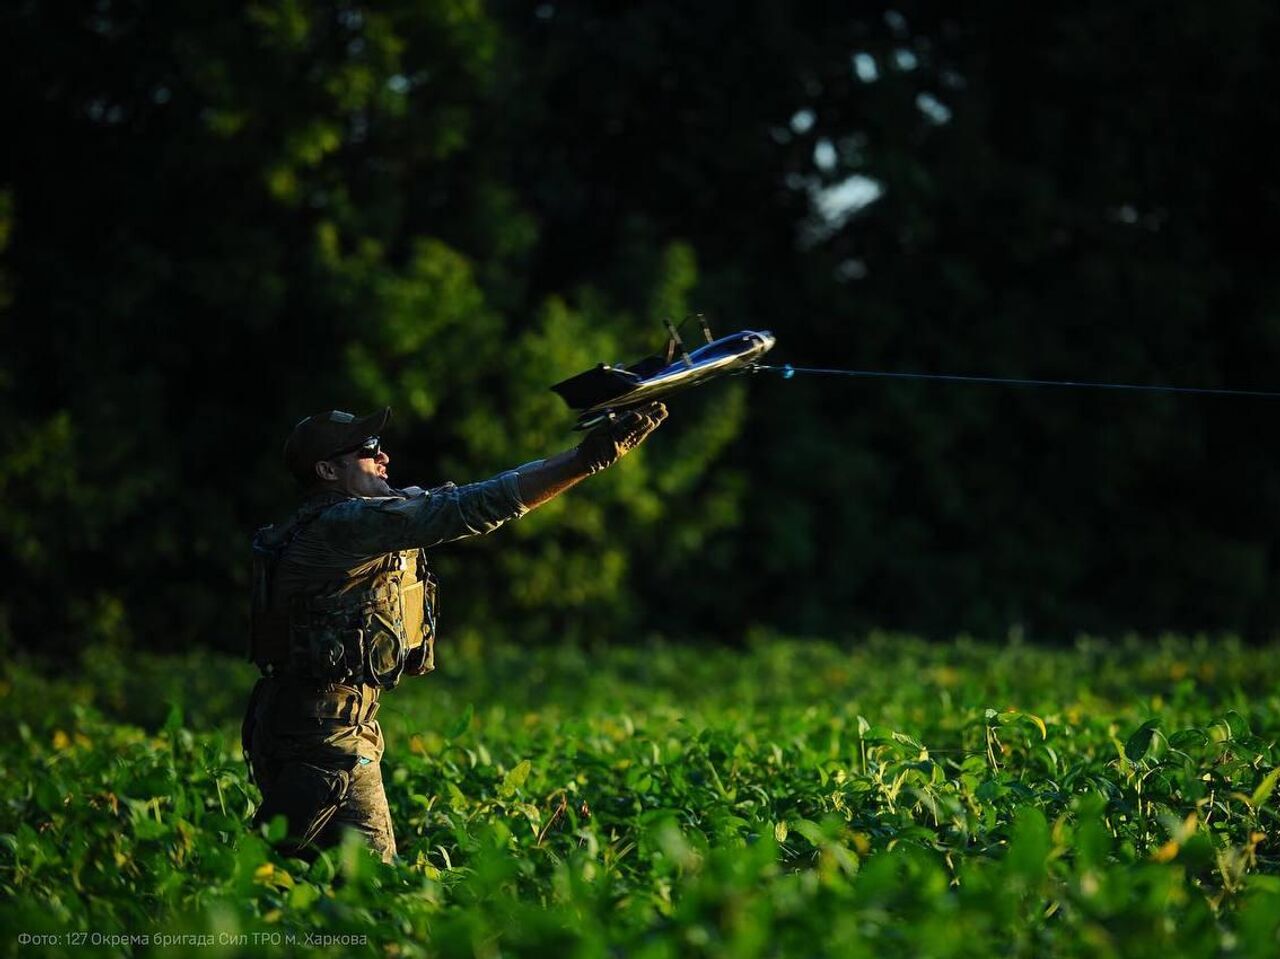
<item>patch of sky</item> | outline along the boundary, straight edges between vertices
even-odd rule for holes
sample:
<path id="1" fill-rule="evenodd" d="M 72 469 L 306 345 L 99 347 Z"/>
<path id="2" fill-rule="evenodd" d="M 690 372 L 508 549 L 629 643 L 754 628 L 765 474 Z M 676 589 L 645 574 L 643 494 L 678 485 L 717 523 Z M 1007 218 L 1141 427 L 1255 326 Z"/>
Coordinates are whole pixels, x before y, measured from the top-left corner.
<path id="1" fill-rule="evenodd" d="M 874 56 L 864 51 L 860 51 L 853 54 L 851 58 L 853 73 L 860 81 L 868 83 L 873 82 L 879 78 L 879 72 Z"/>
<path id="2" fill-rule="evenodd" d="M 883 196 L 884 188 L 875 179 L 856 173 L 831 186 L 813 190 L 813 204 L 820 217 L 833 230 L 841 228 L 851 216 Z"/>
<path id="3" fill-rule="evenodd" d="M 543 20 L 548 20 L 553 18 L 555 14 L 555 5 L 548 3 L 538 4 L 534 12 L 537 18 Z"/>
<path id="4" fill-rule="evenodd" d="M 899 36 L 906 36 L 908 32 L 908 24 L 904 15 L 896 10 L 890 9 L 885 11 L 884 18 L 886 24 L 894 35 Z"/>
<path id="5" fill-rule="evenodd" d="M 84 110 L 88 117 L 96 123 L 114 125 L 123 121 L 125 117 L 125 111 L 121 105 L 111 103 L 103 97 L 95 97 L 86 102 Z"/>
<path id="6" fill-rule="evenodd" d="M 811 110 L 806 108 L 798 111 L 793 115 L 790 121 L 791 129 L 797 134 L 802 135 L 811 129 L 816 121 L 816 114 Z"/>
<path id="7" fill-rule="evenodd" d="M 395 74 L 387 79 L 387 86 L 393 93 L 400 94 L 407 93 L 410 88 L 410 82 L 408 78 L 402 74 Z"/>
<path id="8" fill-rule="evenodd" d="M 945 124 L 950 121 L 953 112 L 932 94 L 927 92 L 922 92 L 917 95 L 915 102 L 918 109 L 932 122 L 939 125 Z"/>
<path id="9" fill-rule="evenodd" d="M 898 47 L 893 52 L 893 58 L 895 66 L 900 70 L 905 71 L 910 71 L 915 69 L 918 64 L 918 59 L 914 52 L 907 48 L 903 47 Z"/>
<path id="10" fill-rule="evenodd" d="M 825 173 L 830 173 L 835 170 L 838 158 L 836 149 L 830 139 L 822 138 L 814 146 L 813 159 L 816 166 Z"/>

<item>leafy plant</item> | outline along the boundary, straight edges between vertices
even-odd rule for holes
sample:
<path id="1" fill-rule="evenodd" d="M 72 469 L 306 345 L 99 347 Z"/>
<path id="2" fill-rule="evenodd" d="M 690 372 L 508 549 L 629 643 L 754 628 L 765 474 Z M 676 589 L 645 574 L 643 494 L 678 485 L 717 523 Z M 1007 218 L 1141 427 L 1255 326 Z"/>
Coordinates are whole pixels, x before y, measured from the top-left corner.
<path id="1" fill-rule="evenodd" d="M 1214 647 L 1212 678 L 1190 679 L 1205 648 L 1192 641 L 1050 650 L 874 635 L 855 646 L 756 634 L 742 650 L 688 648 L 657 643 L 603 650 L 482 645 L 472 636 L 442 650 L 440 672 L 385 697 L 386 777 L 401 859 L 383 866 L 354 839 L 308 864 L 271 851 L 279 823 L 252 834 L 245 824 L 257 799 L 237 752 L 238 695 L 208 696 L 200 676 L 251 678 L 241 665 L 209 656 L 141 659 L 127 680 L 103 653 L 94 682 L 50 679 L 24 664 L 7 666 L 0 687 L 0 713 L 15 732 L 4 744 L 0 804 L 0 923 L 35 938 L 21 953 L 64 954 L 47 936 L 96 933 L 119 954 L 140 951 L 139 937 L 195 954 L 205 941 L 250 944 L 256 934 L 305 954 L 662 956 L 827 954 L 988 956 L 1273 955 L 1280 946 L 1280 872 L 1274 846 L 1280 663 L 1278 652 L 1225 642 Z"/>

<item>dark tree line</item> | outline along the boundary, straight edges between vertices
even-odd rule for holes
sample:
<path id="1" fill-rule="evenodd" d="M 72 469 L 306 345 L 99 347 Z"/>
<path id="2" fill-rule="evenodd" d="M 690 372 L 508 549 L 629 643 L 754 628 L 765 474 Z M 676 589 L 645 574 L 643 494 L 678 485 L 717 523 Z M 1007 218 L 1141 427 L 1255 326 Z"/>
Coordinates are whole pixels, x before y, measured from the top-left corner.
<path id="1" fill-rule="evenodd" d="M 278 456 L 290 425 L 315 409 L 393 404 L 393 476 L 408 484 L 474 479 L 571 443 L 570 418 L 545 387 L 595 361 L 635 358 L 659 341 L 658 318 L 705 311 L 719 329 L 773 328 L 779 359 L 805 365 L 1269 389 L 1280 348 L 1276 64 L 1279 17 L 1267 3 L 1079 4 L 1059 13 L 1007 5 L 697 3 L 598 4 L 261 2 L 241 5 L 19 2 L 2 15 L 12 137 L 0 171 L 0 300 L 7 348 L 0 352 L 0 606 L 10 642 L 54 652 L 107 641 L 239 648 L 247 533 L 287 510 L 293 493 Z M 1271 636 L 1278 623 L 1280 472 L 1272 402 L 759 376 L 675 400 L 671 424 L 637 458 L 490 540 L 439 552 L 451 622 L 539 639 L 571 635 L 617 639 L 649 631 L 733 640 L 752 624 L 827 635 L 880 626 L 943 635 L 1197 630 Z"/>

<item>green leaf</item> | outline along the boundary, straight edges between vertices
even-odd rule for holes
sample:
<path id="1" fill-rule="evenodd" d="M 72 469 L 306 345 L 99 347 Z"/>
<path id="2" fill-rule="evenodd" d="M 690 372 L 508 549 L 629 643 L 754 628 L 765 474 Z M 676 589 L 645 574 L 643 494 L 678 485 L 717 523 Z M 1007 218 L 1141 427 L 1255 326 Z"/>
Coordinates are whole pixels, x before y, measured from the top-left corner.
<path id="1" fill-rule="evenodd" d="M 307 878 L 311 881 L 323 886 L 331 882 L 336 874 L 336 866 L 329 853 L 321 851 L 308 871 Z"/>
<path id="2" fill-rule="evenodd" d="M 505 775 L 499 792 L 502 797 L 512 797 L 524 784 L 532 768 L 531 761 L 526 759 L 520 762 Z"/>
<path id="3" fill-rule="evenodd" d="M 822 846 L 829 840 L 818 823 L 805 819 L 798 819 L 791 822 L 791 828 L 815 846 Z"/>
<path id="4" fill-rule="evenodd" d="M 295 884 L 291 890 L 288 897 L 289 906 L 291 910 L 304 911 L 320 898 L 319 890 L 310 882 Z"/>
<path id="5" fill-rule="evenodd" d="M 1037 728 L 1041 734 L 1043 740 L 1047 740 L 1047 730 L 1044 721 L 1038 716 L 1017 710 L 1007 710 L 992 716 L 995 710 L 988 709 L 986 713 L 989 724 L 1008 725 L 1018 721 L 1024 720 L 1029 722 Z"/>
<path id="6" fill-rule="evenodd" d="M 1095 868 L 1104 866 L 1112 844 L 1111 837 L 1100 818 L 1090 816 L 1079 823 L 1075 832 L 1075 847 L 1078 867 Z"/>
<path id="7" fill-rule="evenodd" d="M 1035 806 L 1023 806 L 1017 813 L 1007 855 L 1007 867 L 1011 873 L 1033 880 L 1043 877 L 1050 848 L 1050 839 L 1048 825 L 1044 814 Z"/>
<path id="8" fill-rule="evenodd" d="M 1270 798 L 1280 775 L 1280 767 L 1276 767 L 1266 775 L 1251 796 L 1251 802 L 1254 808 L 1259 808 Z"/>
<path id="9" fill-rule="evenodd" d="M 1043 740 L 1047 740 L 1047 728 L 1043 719 L 1036 715 L 1024 712 L 1023 716 L 1037 727 L 1041 734 Z"/>
<path id="10" fill-rule="evenodd" d="M 180 704 L 175 701 L 170 701 L 166 719 L 162 728 L 165 733 L 171 736 L 179 731 L 183 725 L 183 713 Z"/>
<path id="11" fill-rule="evenodd" d="M 1169 743 L 1172 748 L 1182 750 L 1196 746 L 1203 746 L 1209 741 L 1209 737 L 1205 731 L 1197 727 L 1193 727 L 1178 731 L 1169 737 Z"/>
<path id="12" fill-rule="evenodd" d="M 451 740 L 457 739 L 467 732 L 472 722 L 474 713 L 474 705 L 468 702 L 462 714 L 454 724 L 448 728 L 445 734 L 446 739 Z"/>
<path id="13" fill-rule="evenodd" d="M 455 809 L 461 809 L 467 806 L 469 802 L 466 796 L 454 782 L 450 781 L 445 784 L 450 798 L 450 805 Z"/>
<path id="14" fill-rule="evenodd" d="M 1146 755 L 1160 722 L 1159 718 L 1153 718 L 1142 724 L 1127 740 L 1124 747 L 1125 756 L 1130 760 L 1136 762 Z"/>
<path id="15" fill-rule="evenodd" d="M 1229 728 L 1232 739 L 1239 740 L 1247 737 L 1250 733 L 1250 727 L 1247 719 L 1236 710 L 1229 710 L 1223 715 L 1223 720 Z"/>

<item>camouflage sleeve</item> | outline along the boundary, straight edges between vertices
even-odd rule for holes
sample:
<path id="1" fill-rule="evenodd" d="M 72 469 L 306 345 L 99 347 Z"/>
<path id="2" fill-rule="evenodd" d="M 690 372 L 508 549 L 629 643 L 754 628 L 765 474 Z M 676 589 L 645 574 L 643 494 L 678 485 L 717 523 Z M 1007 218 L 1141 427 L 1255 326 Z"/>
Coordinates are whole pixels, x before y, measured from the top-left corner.
<path id="1" fill-rule="evenodd" d="M 406 498 L 395 497 L 354 499 L 336 506 L 324 514 L 322 534 L 332 547 L 352 554 L 369 555 L 416 548 L 427 548 L 464 537 L 492 532 L 504 523 L 529 512 L 520 498 L 516 470 L 511 470 L 480 482 L 459 486 L 450 483 L 428 491 L 411 488 Z"/>

